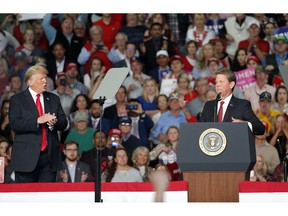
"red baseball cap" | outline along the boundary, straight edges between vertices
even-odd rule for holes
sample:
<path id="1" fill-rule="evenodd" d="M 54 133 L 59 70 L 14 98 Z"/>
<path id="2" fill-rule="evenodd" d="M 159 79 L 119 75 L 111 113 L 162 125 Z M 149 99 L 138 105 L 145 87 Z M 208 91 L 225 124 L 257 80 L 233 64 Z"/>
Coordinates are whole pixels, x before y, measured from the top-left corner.
<path id="1" fill-rule="evenodd" d="M 216 62 L 219 66 L 219 62 L 218 58 L 214 57 L 211 57 L 208 61 L 207 63 L 208 67 L 211 62 Z"/>
<path id="2" fill-rule="evenodd" d="M 76 68 L 78 71 L 78 67 L 76 63 L 72 62 L 70 63 L 68 63 L 65 68 L 65 71 L 67 71 L 73 68 Z"/>
<path id="3" fill-rule="evenodd" d="M 108 136 L 118 135 L 121 139 L 121 130 L 117 128 L 112 128 L 114 129 L 110 129 L 108 133 Z"/>
<path id="4" fill-rule="evenodd" d="M 177 55 L 175 55 L 170 58 L 170 62 L 175 61 L 173 60 L 177 60 L 180 61 L 183 65 L 183 62 L 181 56 Z"/>

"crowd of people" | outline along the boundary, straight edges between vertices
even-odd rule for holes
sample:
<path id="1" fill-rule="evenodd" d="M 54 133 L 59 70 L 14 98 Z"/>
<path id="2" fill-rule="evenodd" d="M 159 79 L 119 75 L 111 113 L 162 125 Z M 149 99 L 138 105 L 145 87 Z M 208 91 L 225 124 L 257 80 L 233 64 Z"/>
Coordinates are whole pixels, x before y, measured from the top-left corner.
<path id="1" fill-rule="evenodd" d="M 1 107 L 0 122 L 0 156 L 5 157 L 5 183 L 22 182 L 30 181 L 35 178 L 24 173 L 40 167 L 35 157 L 35 166 L 28 167 L 12 157 L 24 158 L 25 154 L 20 152 L 30 149 L 25 145 L 35 145 L 44 129 L 42 124 L 47 124 L 48 150 L 31 148 L 40 158 L 49 157 L 55 151 L 61 153 L 61 163 L 55 160 L 51 181 L 66 182 L 83 182 L 94 181 L 96 177 L 95 150 L 101 150 L 101 182 L 144 182 L 151 181 L 156 170 L 167 173 L 167 180 L 172 181 L 183 180 L 183 175 L 177 161 L 180 123 L 196 123 L 208 118 L 211 113 L 202 111 L 206 103 L 216 99 L 217 73 L 224 69 L 234 73 L 248 69 L 253 73 L 253 80 L 246 88 L 237 85 L 232 87 L 234 97 L 250 101 L 252 110 L 265 127 L 265 134 L 255 134 L 255 144 L 257 161 L 251 173 L 251 181 L 284 181 L 282 167 L 288 152 L 288 93 L 279 70 L 280 65 L 288 65 L 288 38 L 284 35 L 273 35 L 273 31 L 288 25 L 288 14 L 134 14 L 47 14 L 42 18 L 23 18 L 21 14 L 1 14 L 0 19 L 0 103 Z M 128 68 L 129 72 L 114 98 L 103 101 L 93 97 L 110 68 Z M 40 94 L 40 100 L 45 106 L 44 118 L 37 118 L 38 113 L 30 115 L 32 99 L 24 98 L 30 92 L 33 97 Z M 51 137 L 60 143 L 50 147 Z M 37 133 L 37 140 L 30 137 L 31 133 Z M 47 177 L 40 179 L 34 181 L 47 181 Z M 37 99 L 33 98 L 37 105 Z M 58 153 L 53 156 L 59 157 Z"/>

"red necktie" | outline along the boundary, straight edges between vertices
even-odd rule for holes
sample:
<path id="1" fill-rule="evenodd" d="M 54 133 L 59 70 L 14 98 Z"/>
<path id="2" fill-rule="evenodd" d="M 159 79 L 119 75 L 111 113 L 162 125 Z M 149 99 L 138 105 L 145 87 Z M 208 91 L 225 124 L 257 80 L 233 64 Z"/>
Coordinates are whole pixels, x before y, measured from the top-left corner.
<path id="1" fill-rule="evenodd" d="M 47 134 L 46 129 L 44 124 L 42 124 L 42 138 L 41 151 L 42 151 L 46 148 L 47 144 Z M 44 115 L 43 114 L 43 110 L 40 99 L 40 94 L 37 94 L 36 97 L 37 97 L 36 100 L 36 104 L 39 115 L 40 116 Z"/>
<path id="2" fill-rule="evenodd" d="M 222 122 L 223 120 L 223 107 L 224 101 L 221 101 L 220 104 L 220 106 L 218 114 L 218 122 Z"/>

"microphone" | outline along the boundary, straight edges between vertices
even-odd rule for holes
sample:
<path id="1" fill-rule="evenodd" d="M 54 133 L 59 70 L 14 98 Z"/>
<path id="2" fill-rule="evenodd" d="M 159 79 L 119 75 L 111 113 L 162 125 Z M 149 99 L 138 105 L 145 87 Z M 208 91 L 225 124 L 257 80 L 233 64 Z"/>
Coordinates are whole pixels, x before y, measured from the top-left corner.
<path id="1" fill-rule="evenodd" d="M 216 99 L 217 102 L 221 100 L 222 99 L 221 95 L 222 93 L 221 92 L 217 94 Z"/>
<path id="2" fill-rule="evenodd" d="M 218 101 L 220 101 L 222 99 L 221 94 L 223 93 L 219 92 L 221 93 L 218 93 L 215 100 L 214 109 L 214 122 L 218 122 L 217 115 L 217 111 Z"/>

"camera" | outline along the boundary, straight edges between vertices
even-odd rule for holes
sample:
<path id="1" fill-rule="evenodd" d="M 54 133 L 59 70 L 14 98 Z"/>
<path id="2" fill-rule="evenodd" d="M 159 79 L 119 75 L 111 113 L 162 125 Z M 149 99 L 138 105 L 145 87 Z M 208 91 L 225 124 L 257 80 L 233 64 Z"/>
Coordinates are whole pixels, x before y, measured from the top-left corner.
<path id="1" fill-rule="evenodd" d="M 138 108 L 138 104 L 126 104 L 126 110 L 137 110 Z"/>
<path id="2" fill-rule="evenodd" d="M 113 147 L 117 147 L 119 145 L 118 141 L 112 141 L 112 145 Z"/>
<path id="3" fill-rule="evenodd" d="M 66 79 L 60 79 L 60 85 L 66 87 L 67 84 Z"/>
<path id="4" fill-rule="evenodd" d="M 101 50 L 103 47 L 103 45 L 98 45 L 100 44 L 96 45 L 97 50 Z"/>

